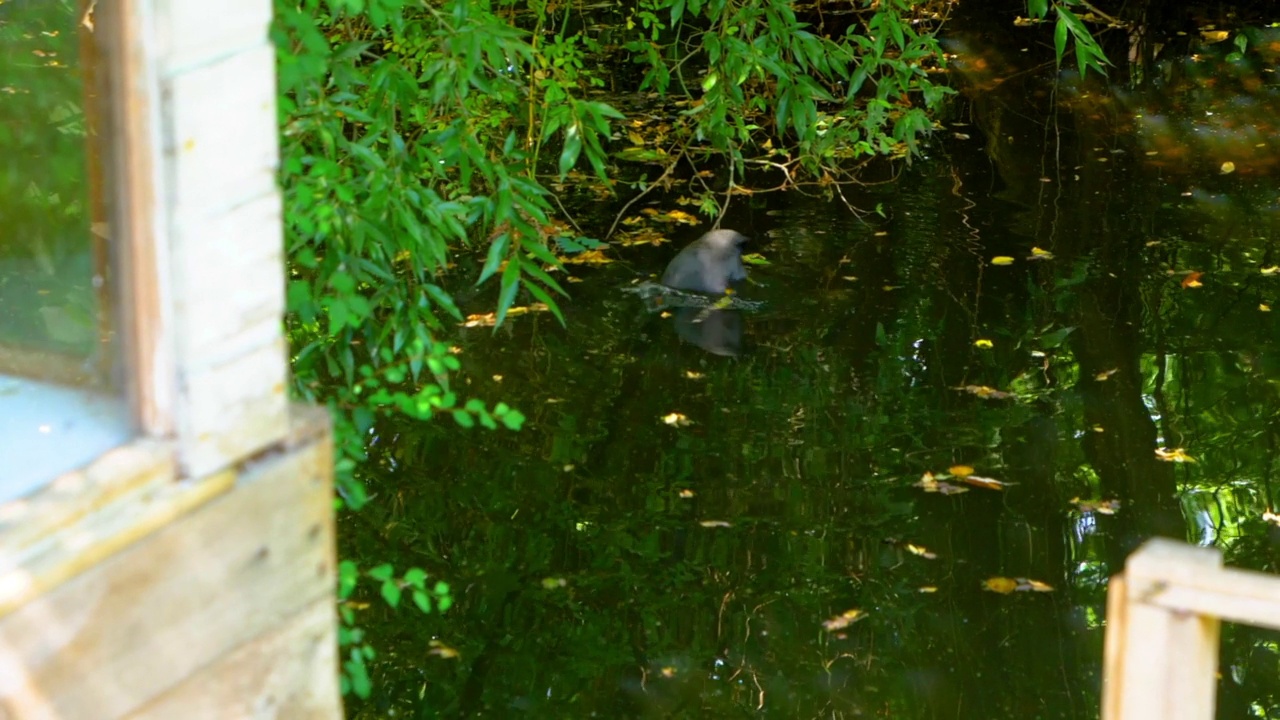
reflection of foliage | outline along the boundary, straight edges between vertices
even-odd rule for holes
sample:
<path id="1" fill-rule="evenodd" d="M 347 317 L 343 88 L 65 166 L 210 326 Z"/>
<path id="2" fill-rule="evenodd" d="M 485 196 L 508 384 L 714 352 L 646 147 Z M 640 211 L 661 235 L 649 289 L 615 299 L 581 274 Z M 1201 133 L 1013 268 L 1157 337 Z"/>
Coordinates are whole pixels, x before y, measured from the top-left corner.
<path id="1" fill-rule="evenodd" d="M 86 171 L 86 133 L 83 105 L 87 90 L 80 66 L 76 4 L 67 0 L 25 4 L 0 12 L 0 305 L 9 309 L 0 316 L 0 337 L 25 344 L 49 342 L 84 348 L 95 341 L 93 295 L 88 280 L 90 275 L 87 195 L 90 180 Z M 47 321 L 49 314 L 71 318 L 73 324 Z"/>

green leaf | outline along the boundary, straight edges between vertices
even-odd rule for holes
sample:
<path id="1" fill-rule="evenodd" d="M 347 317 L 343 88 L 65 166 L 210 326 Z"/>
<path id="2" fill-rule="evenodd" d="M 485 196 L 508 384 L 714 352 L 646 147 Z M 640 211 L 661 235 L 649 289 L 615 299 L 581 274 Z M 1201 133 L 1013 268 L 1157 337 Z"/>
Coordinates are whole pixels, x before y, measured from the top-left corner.
<path id="1" fill-rule="evenodd" d="M 1055 32 L 1054 39 L 1056 62 L 1060 65 L 1065 52 L 1068 30 L 1068 25 L 1062 10 L 1059 8 L 1059 13 L 1055 28 Z"/>
<path id="2" fill-rule="evenodd" d="M 423 613 L 430 614 L 432 611 L 430 596 L 422 590 L 414 589 L 411 596 L 414 603 Z"/>
<path id="3" fill-rule="evenodd" d="M 407 570 L 404 575 L 403 580 L 408 585 L 418 588 L 423 588 L 427 575 L 426 571 L 416 567 L 412 567 Z"/>
<path id="4" fill-rule="evenodd" d="M 475 423 L 474 418 L 464 410 L 458 409 L 460 410 L 454 410 L 452 414 L 455 421 L 461 427 L 469 429 L 474 427 Z"/>
<path id="5" fill-rule="evenodd" d="M 559 170 L 561 179 L 571 170 L 576 163 L 582 149 L 582 138 L 578 124 L 574 123 L 566 128 L 565 133 L 564 145 L 559 160 Z"/>
<path id="6" fill-rule="evenodd" d="M 380 593 L 383 599 L 393 608 L 397 608 L 403 591 L 394 580 L 388 580 L 383 582 L 380 589 Z"/>
<path id="7" fill-rule="evenodd" d="M 1048 0 L 1028 0 L 1028 13 L 1030 17 L 1040 19 L 1044 18 L 1048 10 Z"/>
<path id="8" fill-rule="evenodd" d="M 384 582 L 389 580 L 393 577 L 394 571 L 393 566 L 389 563 L 384 563 L 367 571 L 368 576 L 375 580 Z"/>

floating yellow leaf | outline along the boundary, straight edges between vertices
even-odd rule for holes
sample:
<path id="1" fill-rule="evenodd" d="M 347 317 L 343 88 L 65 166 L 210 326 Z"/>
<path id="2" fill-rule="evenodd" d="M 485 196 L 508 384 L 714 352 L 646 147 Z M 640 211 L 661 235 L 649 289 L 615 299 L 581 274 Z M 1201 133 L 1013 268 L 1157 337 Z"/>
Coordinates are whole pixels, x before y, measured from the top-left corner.
<path id="1" fill-rule="evenodd" d="M 905 549 L 912 554 L 927 559 L 936 559 L 937 555 L 929 551 L 926 548 L 908 543 L 904 545 Z"/>
<path id="2" fill-rule="evenodd" d="M 1082 512 L 1095 512 L 1106 515 L 1114 515 L 1120 507 L 1120 501 L 1115 499 L 1111 500 L 1081 500 L 1077 497 L 1070 501 Z"/>
<path id="3" fill-rule="evenodd" d="M 1119 368 L 1113 368 L 1094 375 L 1095 380 L 1100 382 L 1109 380 L 1112 376 L 1118 372 Z"/>
<path id="4" fill-rule="evenodd" d="M 679 497 L 683 499 L 687 499 L 691 498 L 695 496 L 695 492 L 690 489 L 681 489 L 679 492 Z"/>
<path id="5" fill-rule="evenodd" d="M 1200 280 L 1204 272 L 1194 271 L 1187 274 L 1182 280 L 1181 285 L 1184 288 L 1195 288 L 1202 287 Z"/>
<path id="6" fill-rule="evenodd" d="M 636 146 L 643 146 L 645 143 L 643 136 L 639 133 L 628 129 L 628 137 L 631 143 Z"/>
<path id="7" fill-rule="evenodd" d="M 1037 580 L 1025 578 L 1017 578 L 1019 584 L 1017 590 L 1024 591 L 1028 590 L 1036 592 L 1051 592 L 1055 589 L 1046 583 Z"/>
<path id="8" fill-rule="evenodd" d="M 660 674 L 665 678 L 673 678 L 677 673 L 677 669 L 671 666 L 665 666 L 660 670 Z"/>
<path id="9" fill-rule="evenodd" d="M 950 467 L 948 471 L 951 475 L 961 478 L 971 475 L 974 471 L 973 467 L 965 465 L 956 465 Z"/>
<path id="10" fill-rule="evenodd" d="M 991 340 L 987 339 L 979 339 L 974 342 L 974 344 L 977 348 L 988 349 L 992 348 L 994 344 Z"/>
<path id="11" fill-rule="evenodd" d="M 1235 171 L 1236 167 L 1234 163 L 1230 161 L 1226 161 L 1220 166 L 1220 170 L 1221 174 L 1229 174 Z"/>
<path id="12" fill-rule="evenodd" d="M 920 488 L 927 492 L 948 495 L 963 493 L 969 489 L 936 480 L 932 473 L 926 472 L 918 482 L 912 486 Z"/>
<path id="13" fill-rule="evenodd" d="M 1017 589 L 1018 583 L 1014 580 L 1010 578 L 1000 577 L 993 577 L 983 581 L 982 585 L 984 589 L 1001 594 L 1008 594 L 1013 592 Z"/>
<path id="14" fill-rule="evenodd" d="M 686 370 L 684 374 L 686 379 L 695 380 L 700 380 L 705 378 L 704 374 L 700 372 L 691 370 Z"/>
<path id="15" fill-rule="evenodd" d="M 1207 44 L 1212 44 L 1226 40 L 1229 36 L 1229 32 L 1224 30 L 1218 30 L 1207 29 L 1199 31 L 1201 35 Z"/>
<path id="16" fill-rule="evenodd" d="M 462 327 L 493 327 L 496 323 L 496 313 L 488 313 L 486 314 L 474 314 L 467 317 L 466 321 L 462 323 Z M 511 307 L 506 314 L 508 318 L 515 317 L 533 312 L 545 312 L 549 309 L 544 303 L 534 303 L 528 306 Z"/>
<path id="17" fill-rule="evenodd" d="M 1280 272 L 1280 266 L 1269 266 L 1261 269 L 1261 275 L 1268 276 L 1275 275 Z"/>
<path id="18" fill-rule="evenodd" d="M 602 250 L 591 250 L 560 258 L 566 264 L 582 264 L 599 265 L 608 264 L 614 262 L 611 258 L 607 257 Z"/>
<path id="19" fill-rule="evenodd" d="M 823 622 L 823 626 L 826 630 L 831 631 L 839 630 L 847 627 L 854 622 L 864 618 L 866 615 L 865 611 L 858 609 L 850 609 Z"/>
<path id="20" fill-rule="evenodd" d="M 446 659 L 454 659 L 460 657 L 460 653 L 455 649 L 438 640 L 432 639 L 429 643 L 429 654 Z"/>
<path id="21" fill-rule="evenodd" d="M 1015 258 L 1008 256 L 996 256 L 992 258 L 991 263 L 998 266 L 1010 265 L 1015 262 Z"/>
<path id="22" fill-rule="evenodd" d="M 729 522 L 720 520 L 704 520 L 699 522 L 702 527 L 711 528 L 725 528 L 732 527 Z"/>
<path id="23" fill-rule="evenodd" d="M 1194 458 L 1186 453 L 1183 448 L 1167 449 L 1162 447 L 1155 450 L 1155 454 L 1158 459 L 1168 462 L 1186 463 L 1188 462 L 1192 463 L 1196 462 Z"/>
<path id="24" fill-rule="evenodd" d="M 987 386 L 968 385 L 957 389 L 974 395 L 984 399 L 1009 399 L 1014 397 L 1013 394 L 995 389 Z"/>
<path id="25" fill-rule="evenodd" d="M 936 586 L 923 586 L 918 588 L 918 592 L 923 593 L 936 593 L 938 589 Z"/>
<path id="26" fill-rule="evenodd" d="M 1031 251 L 1031 255 L 1026 258 L 1029 260 L 1049 260 L 1054 258 L 1054 254 L 1039 247 L 1033 247 Z"/>
<path id="27" fill-rule="evenodd" d="M 1259 311 L 1264 312 L 1271 312 L 1271 306 L 1265 303 L 1260 303 L 1258 307 Z"/>
<path id="28" fill-rule="evenodd" d="M 1006 488 L 1007 484 L 997 480 L 990 478 L 972 475 L 963 478 L 963 482 L 979 487 L 996 490 L 1002 490 Z"/>
<path id="29" fill-rule="evenodd" d="M 684 414 L 673 412 L 662 417 L 662 421 L 666 424 L 675 427 L 683 427 L 692 423 Z"/>

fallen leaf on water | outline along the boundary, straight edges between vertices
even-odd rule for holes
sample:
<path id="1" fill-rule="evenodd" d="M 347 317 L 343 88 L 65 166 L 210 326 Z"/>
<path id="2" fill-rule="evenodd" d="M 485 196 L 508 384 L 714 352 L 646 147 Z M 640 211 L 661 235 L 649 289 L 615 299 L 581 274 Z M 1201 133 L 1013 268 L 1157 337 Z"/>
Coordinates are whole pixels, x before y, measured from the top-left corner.
<path id="1" fill-rule="evenodd" d="M 1204 272 L 1194 271 L 1186 275 L 1181 282 L 1181 286 L 1184 288 L 1195 288 L 1202 287 L 1200 280 Z"/>
<path id="2" fill-rule="evenodd" d="M 1045 583 L 1037 580 L 1026 578 L 1018 578 L 994 577 L 983 581 L 983 589 L 1002 594 L 1008 594 L 1016 591 L 1023 592 L 1031 591 L 1036 592 L 1052 592 L 1055 588 Z"/>
<path id="3" fill-rule="evenodd" d="M 1095 512 L 1106 515 L 1114 515 L 1121 505 L 1119 499 L 1107 500 L 1081 500 L 1077 497 L 1070 500 L 1082 512 Z"/>
<path id="4" fill-rule="evenodd" d="M 932 473 L 926 472 L 918 482 L 912 486 L 920 488 L 927 492 L 948 495 L 964 493 L 969 489 L 936 480 Z"/>
<path id="5" fill-rule="evenodd" d="M 488 313 L 486 314 L 475 314 L 468 316 L 462 327 L 493 327 L 496 323 L 496 313 Z M 507 313 L 507 318 L 514 317 L 533 312 L 545 312 L 549 309 L 544 303 L 535 303 L 528 306 L 519 306 L 510 308 Z"/>
<path id="6" fill-rule="evenodd" d="M 865 611 L 858 609 L 850 609 L 838 615 L 823 621 L 823 627 L 829 631 L 833 631 L 845 628 L 854 622 L 864 618 L 866 615 Z"/>
<path id="7" fill-rule="evenodd" d="M 929 551 L 923 547 L 908 543 L 903 546 L 910 553 L 926 559 L 936 559 L 937 555 Z"/>
<path id="8" fill-rule="evenodd" d="M 699 522 L 702 527 L 711 528 L 727 528 L 732 526 L 730 522 L 719 520 L 704 520 Z"/>
<path id="9" fill-rule="evenodd" d="M 1014 264 L 1015 260 L 1012 256 L 994 256 L 991 261 L 992 265 L 1002 266 Z"/>
<path id="10" fill-rule="evenodd" d="M 686 370 L 684 375 L 686 379 L 695 380 L 700 380 L 705 378 L 704 374 L 700 372 L 691 370 Z"/>
<path id="11" fill-rule="evenodd" d="M 1025 259 L 1030 260 L 1049 260 L 1054 258 L 1054 255 L 1050 252 L 1034 246 L 1031 251 L 1032 254 Z"/>
<path id="12" fill-rule="evenodd" d="M 612 263 L 614 260 L 605 255 L 603 250 L 596 249 L 583 252 L 560 258 L 563 263 L 572 265 L 581 264 L 600 265 Z"/>
<path id="13" fill-rule="evenodd" d="M 1010 578 L 1000 577 L 993 577 L 983 581 L 982 585 L 984 589 L 1001 594 L 1009 594 L 1016 590 L 1018 583 L 1014 580 Z"/>
<path id="14" fill-rule="evenodd" d="M 675 427 L 683 427 L 692 423 L 684 414 L 673 412 L 662 417 L 662 421 L 666 424 Z"/>
<path id="15" fill-rule="evenodd" d="M 1262 275 L 1267 276 L 1275 275 L 1280 272 L 1280 266 L 1270 266 L 1262 269 L 1260 271 Z"/>
<path id="16" fill-rule="evenodd" d="M 660 674 L 665 678 L 673 678 L 677 673 L 677 669 L 671 666 L 665 666 L 660 670 Z"/>
<path id="17" fill-rule="evenodd" d="M 963 478 L 974 473 L 974 468 L 966 465 L 956 465 L 950 467 L 948 471 L 952 476 Z"/>
<path id="18" fill-rule="evenodd" d="M 691 498 L 695 496 L 695 492 L 689 489 L 683 489 L 679 491 L 679 498 L 686 499 Z"/>
<path id="19" fill-rule="evenodd" d="M 1109 380 L 1112 376 L 1118 372 L 1120 368 L 1114 368 L 1101 372 L 1094 376 L 1095 380 L 1100 382 Z"/>
<path id="20" fill-rule="evenodd" d="M 996 490 L 1004 490 L 1009 484 L 990 478 L 970 475 L 961 479 L 966 483 L 978 487 Z"/>
<path id="21" fill-rule="evenodd" d="M 1272 310 L 1271 306 L 1265 303 L 1260 303 L 1258 307 L 1259 311 L 1264 312 L 1269 312 Z"/>
<path id="22" fill-rule="evenodd" d="M 967 392 L 983 399 L 1009 399 L 1014 397 L 1014 394 L 1002 391 L 986 386 L 969 385 L 957 389 L 961 391 Z"/>
<path id="23" fill-rule="evenodd" d="M 918 592 L 925 593 L 936 593 L 938 589 L 936 586 L 923 586 L 918 588 Z"/>
<path id="24" fill-rule="evenodd" d="M 1221 174 L 1229 174 L 1235 171 L 1236 167 L 1234 163 L 1230 161 L 1226 161 L 1220 166 L 1220 170 Z"/>
<path id="25" fill-rule="evenodd" d="M 1226 40 L 1229 36 L 1229 32 L 1224 30 L 1211 30 L 1207 29 L 1200 31 L 1201 36 L 1208 44 L 1212 44 Z"/>
<path id="26" fill-rule="evenodd" d="M 432 640 L 428 643 L 431 649 L 428 653 L 446 659 L 452 659 L 460 657 L 460 653 L 455 649 L 438 640 Z"/>
<path id="27" fill-rule="evenodd" d="M 1192 463 L 1197 462 L 1193 457 L 1187 454 L 1183 448 L 1167 449 L 1162 447 L 1155 450 L 1156 457 L 1162 461 L 1184 463 L 1188 462 Z"/>
<path id="28" fill-rule="evenodd" d="M 992 348 L 994 344 L 991 340 L 983 338 L 984 339 L 979 339 L 974 342 L 974 345 L 979 348 L 986 349 Z"/>

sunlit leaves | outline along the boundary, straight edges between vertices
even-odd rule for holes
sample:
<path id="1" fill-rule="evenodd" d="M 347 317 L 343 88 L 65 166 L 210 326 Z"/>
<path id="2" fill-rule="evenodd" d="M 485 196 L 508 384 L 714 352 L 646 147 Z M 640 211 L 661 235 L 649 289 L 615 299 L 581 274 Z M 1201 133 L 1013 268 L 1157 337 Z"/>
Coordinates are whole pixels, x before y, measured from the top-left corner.
<path id="1" fill-rule="evenodd" d="M 1094 512 L 1104 515 L 1114 515 L 1119 509 L 1121 503 L 1118 499 L 1106 500 L 1082 500 L 1079 498 L 1074 498 L 1070 501 L 1082 513 Z"/>

